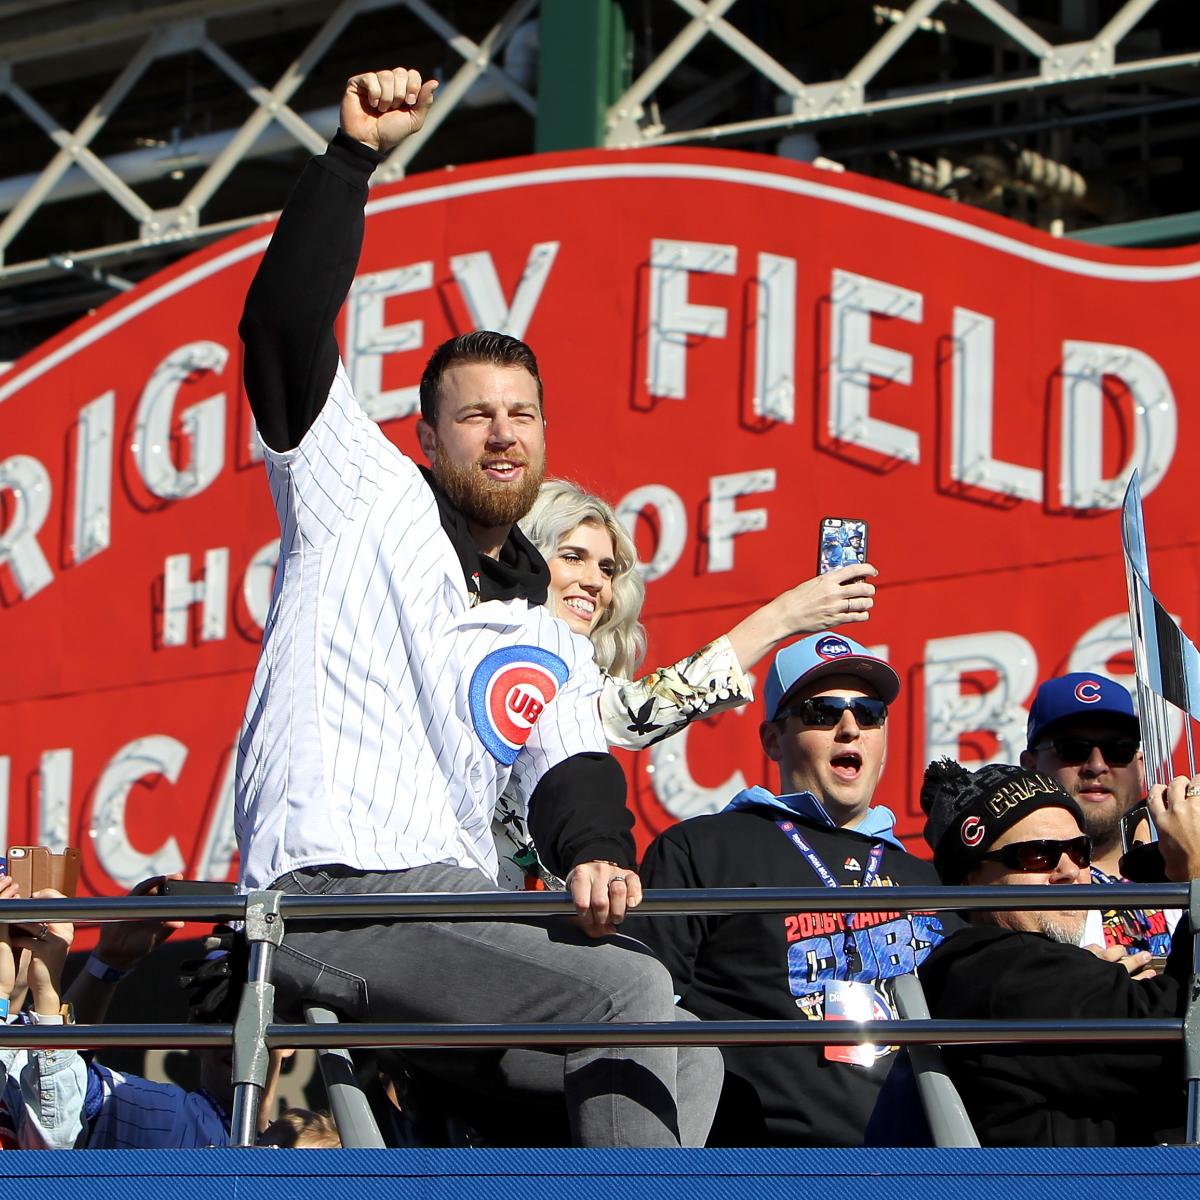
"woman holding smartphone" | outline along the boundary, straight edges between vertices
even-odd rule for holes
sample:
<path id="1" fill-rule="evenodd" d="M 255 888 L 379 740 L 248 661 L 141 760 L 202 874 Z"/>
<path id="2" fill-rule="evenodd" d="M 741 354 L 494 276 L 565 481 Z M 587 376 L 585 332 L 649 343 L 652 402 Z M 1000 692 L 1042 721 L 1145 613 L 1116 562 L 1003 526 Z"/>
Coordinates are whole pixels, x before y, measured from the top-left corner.
<path id="1" fill-rule="evenodd" d="M 636 751 L 669 737 L 696 719 L 713 716 L 750 702 L 754 696 L 747 672 L 757 661 L 787 639 L 869 619 L 874 602 L 876 568 L 865 562 L 832 570 L 789 589 L 677 663 L 637 675 L 647 644 L 640 618 L 645 592 L 632 540 L 608 502 L 564 479 L 544 482 L 534 506 L 519 524 L 550 566 L 547 606 L 574 631 L 590 638 L 605 683 L 599 704 L 609 746 Z M 522 806 L 506 794 L 498 804 L 494 820 L 501 885 L 511 889 L 542 885 L 560 888 L 563 884 L 537 860 Z"/>

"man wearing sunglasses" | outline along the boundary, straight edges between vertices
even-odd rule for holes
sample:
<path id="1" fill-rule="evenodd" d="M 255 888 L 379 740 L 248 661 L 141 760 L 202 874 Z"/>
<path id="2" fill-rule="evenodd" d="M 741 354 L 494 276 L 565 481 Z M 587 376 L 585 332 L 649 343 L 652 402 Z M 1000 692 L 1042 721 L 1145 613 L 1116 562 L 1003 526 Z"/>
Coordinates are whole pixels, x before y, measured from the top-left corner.
<path id="1" fill-rule="evenodd" d="M 972 911 L 969 927 L 954 934 L 930 954 L 918 970 L 934 1019 L 1065 1020 L 1182 1016 L 1188 995 L 1190 952 L 1182 943 L 1161 974 L 1146 971 L 1151 956 L 1145 951 L 1114 959 L 1114 952 L 1079 947 L 1086 914 L 1068 906 L 1050 911 Z M 983 1145 L 1146 1145 L 1169 1139 L 1183 1120 L 1181 1051 L 1178 1043 L 1063 1043 L 1048 1045 L 965 1045 L 945 1048 L 945 1061 Z M 1090 883 L 1091 846 L 1080 805 L 1052 776 L 1014 766 L 992 764 L 972 773 L 947 759 L 927 768 L 920 798 L 928 817 L 924 832 L 943 883 L 954 886 L 1069 885 Z M 1181 881 L 1200 870 L 1200 777 L 1156 788 L 1150 799 L 1171 878 Z"/>
<path id="2" fill-rule="evenodd" d="M 889 706 L 897 699 L 901 682 L 891 666 L 848 637 L 831 632 L 806 638 L 778 652 L 765 681 L 761 744 L 778 769 L 777 792 L 756 786 L 740 792 L 721 813 L 686 820 L 666 831 L 649 847 L 642 867 L 645 884 L 654 888 L 928 886 L 938 881 L 932 867 L 906 852 L 893 834 L 894 815 L 871 803 L 883 764 Z M 635 935 L 650 944 L 670 970 L 683 1007 L 703 1019 L 888 1019 L 893 1014 L 889 980 L 912 971 L 944 934 L 939 915 L 895 912 L 843 915 L 799 906 L 796 912 L 677 918 L 636 918 Z M 838 1047 L 725 1047 L 725 1086 L 709 1145 L 861 1145 L 868 1117 L 894 1055 L 888 1046 Z"/>
<path id="3" fill-rule="evenodd" d="M 1119 863 L 1124 850 L 1122 828 L 1125 817 L 1143 800 L 1144 778 L 1139 725 L 1129 693 L 1121 683 L 1098 674 L 1074 673 L 1042 682 L 1030 710 L 1026 749 L 1020 756 L 1021 767 L 1053 776 L 1079 804 L 1084 829 L 1092 841 L 1092 882 L 1104 884 L 1122 881 Z M 1104 944 L 1132 950 L 1147 950 L 1159 958 L 1169 954 L 1172 931 L 1180 916 L 1178 910 L 1147 909 L 1106 910 L 1088 931 L 1087 940 L 1100 941 L 1102 922 Z"/>

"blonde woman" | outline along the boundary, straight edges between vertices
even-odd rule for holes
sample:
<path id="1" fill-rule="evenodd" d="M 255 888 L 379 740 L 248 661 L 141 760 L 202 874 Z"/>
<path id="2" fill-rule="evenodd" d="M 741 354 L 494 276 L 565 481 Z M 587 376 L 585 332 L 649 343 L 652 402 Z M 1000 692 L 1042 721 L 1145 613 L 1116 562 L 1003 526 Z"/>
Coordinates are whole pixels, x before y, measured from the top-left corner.
<path id="1" fill-rule="evenodd" d="M 816 577 L 786 591 L 683 660 L 635 678 L 647 645 L 640 618 L 645 592 L 631 538 L 607 502 L 564 479 L 545 481 L 530 511 L 519 524 L 546 560 L 551 574 L 546 606 L 575 631 L 591 639 L 597 664 L 606 675 L 600 710 L 610 746 L 637 751 L 670 736 L 697 718 L 708 717 L 750 702 L 754 698 L 747 670 L 783 640 L 845 624 L 867 621 L 873 606 L 875 568 L 868 564 L 847 566 Z M 523 888 L 538 879 L 558 889 L 563 885 L 539 863 L 528 832 L 523 808 L 504 795 L 497 806 L 494 822 L 502 887 Z"/>

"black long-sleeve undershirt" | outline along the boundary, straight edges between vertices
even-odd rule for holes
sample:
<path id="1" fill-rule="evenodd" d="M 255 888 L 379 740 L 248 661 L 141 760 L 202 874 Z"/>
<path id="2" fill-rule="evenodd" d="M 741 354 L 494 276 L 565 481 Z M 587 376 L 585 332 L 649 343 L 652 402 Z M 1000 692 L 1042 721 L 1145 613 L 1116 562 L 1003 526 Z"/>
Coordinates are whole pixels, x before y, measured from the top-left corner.
<path id="1" fill-rule="evenodd" d="M 625 805 L 626 787 L 624 774 L 614 758 L 606 753 L 579 753 L 561 762 L 542 775 L 529 801 L 529 829 L 542 861 L 556 874 L 564 878 L 571 868 L 585 861 L 612 861 L 625 868 L 636 869 L 636 848 L 631 832 L 633 818 Z"/>
<path id="2" fill-rule="evenodd" d="M 364 211 L 370 176 L 384 156 L 338 130 L 325 153 L 310 160 L 289 197 L 247 295 L 239 331 L 245 347 L 244 376 L 247 396 L 263 441 L 276 452 L 295 448 L 322 409 L 337 368 L 338 352 L 334 323 L 349 291 L 359 261 L 365 225 Z"/>

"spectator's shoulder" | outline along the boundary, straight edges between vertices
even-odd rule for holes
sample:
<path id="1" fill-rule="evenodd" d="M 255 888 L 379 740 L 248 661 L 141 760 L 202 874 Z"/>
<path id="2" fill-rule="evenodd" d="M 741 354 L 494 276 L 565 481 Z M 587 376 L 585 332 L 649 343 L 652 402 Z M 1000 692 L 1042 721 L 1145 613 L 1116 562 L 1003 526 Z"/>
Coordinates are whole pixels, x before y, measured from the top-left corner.
<path id="1" fill-rule="evenodd" d="M 708 837 L 719 832 L 724 818 L 730 814 L 719 813 L 708 815 L 686 818 L 660 832 L 652 841 L 650 848 L 670 848 L 686 850 L 696 844 L 703 844 Z"/>
<path id="2" fill-rule="evenodd" d="M 671 863 L 690 862 L 692 871 L 702 878 L 726 877 L 730 863 L 745 863 L 749 843 L 757 836 L 756 828 L 762 821 L 742 811 L 723 811 L 717 813 L 687 818 L 660 832 L 647 849 L 643 865 L 643 877 L 672 874 Z"/>
<path id="3" fill-rule="evenodd" d="M 229 1133 L 222 1115 L 205 1096 L 197 1092 L 186 1092 L 179 1113 L 175 1142 L 182 1147 L 209 1148 L 229 1145 Z"/>
<path id="4" fill-rule="evenodd" d="M 1085 969 L 1098 959 L 1078 947 L 1055 942 L 1038 933 L 1011 930 L 990 924 L 971 925 L 959 929 L 932 951 L 919 971 L 923 980 L 949 977 L 990 979 L 993 990 L 1010 983 L 1021 988 L 1033 974 L 1046 969 L 1056 973 L 1072 967 Z"/>
<path id="5" fill-rule="evenodd" d="M 708 844 L 717 839 L 754 837 L 764 825 L 764 814 L 753 810 L 723 810 L 716 813 L 690 817 L 663 831 L 659 838 L 669 839 L 679 844 Z"/>
<path id="6" fill-rule="evenodd" d="M 909 851 L 889 844 L 885 858 L 885 866 L 893 872 L 902 871 L 904 883 L 914 886 L 941 886 L 941 881 L 932 863 L 913 854 Z"/>
<path id="7" fill-rule="evenodd" d="M 688 818 L 662 832 L 647 849 L 641 870 L 643 885 L 653 888 L 699 887 L 719 888 L 767 885 L 777 870 L 772 843 L 777 842 L 790 857 L 786 841 L 768 820 L 753 812 L 734 810 Z"/>
<path id="8" fill-rule="evenodd" d="M 918 973 L 932 1003 L 935 997 L 946 989 L 951 976 L 962 969 L 974 976 L 980 957 L 986 957 L 998 942 L 1007 940 L 1010 931 L 993 926 L 965 925 L 951 934 L 931 951 L 918 968 Z"/>

